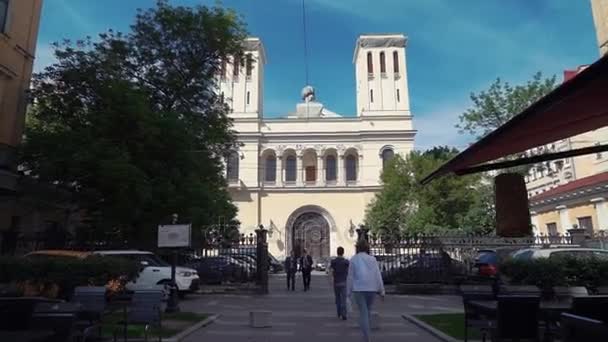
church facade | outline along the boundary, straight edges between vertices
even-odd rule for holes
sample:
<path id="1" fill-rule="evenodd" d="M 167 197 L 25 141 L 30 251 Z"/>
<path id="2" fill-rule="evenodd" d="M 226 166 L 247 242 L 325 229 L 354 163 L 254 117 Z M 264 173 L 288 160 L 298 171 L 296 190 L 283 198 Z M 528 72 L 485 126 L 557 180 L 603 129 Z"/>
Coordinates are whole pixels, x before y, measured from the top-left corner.
<path id="1" fill-rule="evenodd" d="M 344 116 L 330 111 L 316 98 L 313 87 L 307 86 L 302 90 L 300 103 L 295 104 L 295 110 L 281 118 L 265 118 L 263 114 L 264 74 L 266 55 L 262 41 L 257 38 L 246 39 L 245 47 L 248 62 L 242 63 L 231 61 L 223 64 L 219 82 L 220 93 L 231 107 L 235 128 L 242 146 L 227 158 L 226 173 L 230 193 L 237 207 L 242 233 L 250 234 L 261 224 L 269 230 L 269 252 L 278 258 L 283 258 L 296 246 L 305 247 L 315 260 L 332 256 L 338 246 L 344 246 L 347 255 L 352 255 L 357 234 L 355 230 L 363 222 L 367 205 L 381 188 L 380 176 L 385 163 L 397 154 L 405 155 L 413 149 L 415 136 L 410 109 L 406 64 L 406 37 L 399 34 L 369 34 L 357 38 L 353 61 L 355 68 L 357 113 L 353 116 Z"/>

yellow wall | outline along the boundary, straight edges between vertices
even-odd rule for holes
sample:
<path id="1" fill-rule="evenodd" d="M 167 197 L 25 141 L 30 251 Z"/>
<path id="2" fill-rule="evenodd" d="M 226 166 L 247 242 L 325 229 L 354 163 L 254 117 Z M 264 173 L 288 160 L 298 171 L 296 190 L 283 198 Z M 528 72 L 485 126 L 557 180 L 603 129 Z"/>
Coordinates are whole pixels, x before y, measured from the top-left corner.
<path id="1" fill-rule="evenodd" d="M 561 226 L 559 214 L 557 211 L 548 211 L 550 212 L 541 213 L 535 216 L 537 224 L 538 231 L 542 234 L 548 234 L 547 227 L 546 225 L 549 223 L 556 223 L 558 232 L 563 233 Z"/>
<path id="2" fill-rule="evenodd" d="M 578 218 L 588 216 L 592 217 L 594 231 L 600 229 L 595 206 L 593 203 L 585 202 L 577 205 L 568 206 L 568 226 L 563 227 L 559 213 L 557 209 L 550 211 L 540 212 L 533 216 L 533 218 L 536 223 L 540 233 L 544 234 L 548 233 L 546 225 L 549 223 L 556 223 L 559 234 L 565 234 L 568 229 L 572 229 L 574 225 L 578 225 Z"/>
<path id="3" fill-rule="evenodd" d="M 598 222 L 595 207 L 593 203 L 587 203 L 582 205 L 568 208 L 569 219 L 571 226 L 575 225 L 579 225 L 577 218 L 581 217 L 592 216 L 593 228 L 597 230 L 599 226 Z"/>

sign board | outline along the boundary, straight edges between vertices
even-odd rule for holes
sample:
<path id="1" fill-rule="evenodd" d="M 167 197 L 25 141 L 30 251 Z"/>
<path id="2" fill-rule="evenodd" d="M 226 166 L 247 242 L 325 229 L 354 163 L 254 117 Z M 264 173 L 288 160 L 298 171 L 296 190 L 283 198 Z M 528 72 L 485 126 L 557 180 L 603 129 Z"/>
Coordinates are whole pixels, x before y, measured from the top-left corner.
<path id="1" fill-rule="evenodd" d="M 191 225 L 178 224 L 174 225 L 159 225 L 158 230 L 158 248 L 165 248 L 190 247 L 191 243 Z"/>

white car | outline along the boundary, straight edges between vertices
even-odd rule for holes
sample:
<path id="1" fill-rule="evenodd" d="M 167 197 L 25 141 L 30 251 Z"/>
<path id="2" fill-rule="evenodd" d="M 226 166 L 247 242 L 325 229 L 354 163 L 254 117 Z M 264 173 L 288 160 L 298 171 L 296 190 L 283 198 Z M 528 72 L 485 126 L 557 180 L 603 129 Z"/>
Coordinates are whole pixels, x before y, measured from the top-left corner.
<path id="1" fill-rule="evenodd" d="M 518 260 L 529 260 L 541 258 L 552 258 L 564 256 L 579 257 L 595 257 L 604 259 L 608 259 L 608 250 L 585 248 L 552 248 L 548 249 L 536 248 L 528 248 L 516 251 L 511 254 L 511 258 Z"/>
<path id="2" fill-rule="evenodd" d="M 137 279 L 132 282 L 127 284 L 127 289 L 131 290 L 162 287 L 168 290 L 171 280 L 171 265 L 166 262 L 151 252 L 135 250 L 109 250 L 105 251 L 95 251 L 93 254 L 104 256 L 112 256 L 126 258 L 139 262 L 144 267 Z M 196 270 L 190 268 L 178 267 L 176 269 L 176 283 L 180 295 L 190 292 L 198 290 L 200 284 L 200 280 Z"/>

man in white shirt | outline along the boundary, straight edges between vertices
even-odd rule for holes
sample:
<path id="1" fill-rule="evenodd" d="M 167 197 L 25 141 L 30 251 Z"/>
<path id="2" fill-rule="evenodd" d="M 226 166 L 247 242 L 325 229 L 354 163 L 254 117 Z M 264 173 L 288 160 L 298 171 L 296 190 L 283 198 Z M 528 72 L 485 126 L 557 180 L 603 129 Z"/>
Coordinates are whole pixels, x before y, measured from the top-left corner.
<path id="1" fill-rule="evenodd" d="M 359 310 L 359 322 L 363 337 L 364 342 L 370 342 L 370 323 L 371 309 L 376 295 L 380 295 L 384 299 L 385 291 L 383 281 L 379 266 L 375 257 L 369 255 L 369 244 L 364 240 L 359 240 L 356 245 L 357 254 L 350 259 L 347 281 L 347 296 L 353 298 Z"/>

